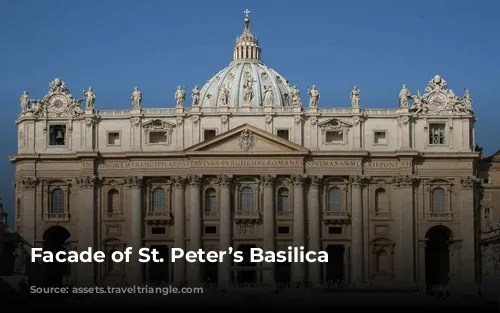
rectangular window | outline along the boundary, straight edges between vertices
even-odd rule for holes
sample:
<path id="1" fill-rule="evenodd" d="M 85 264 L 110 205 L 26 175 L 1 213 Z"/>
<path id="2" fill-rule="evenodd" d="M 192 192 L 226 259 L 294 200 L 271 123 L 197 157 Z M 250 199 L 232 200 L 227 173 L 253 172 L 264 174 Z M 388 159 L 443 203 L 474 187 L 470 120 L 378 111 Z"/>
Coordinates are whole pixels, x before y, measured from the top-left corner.
<path id="1" fill-rule="evenodd" d="M 375 131 L 374 134 L 374 144 L 379 145 L 383 145 L 387 144 L 387 135 L 386 131 Z"/>
<path id="2" fill-rule="evenodd" d="M 109 132 L 108 135 L 108 145 L 120 145 L 120 133 L 118 132 Z"/>
<path id="3" fill-rule="evenodd" d="M 342 234 L 342 227 L 334 226 L 333 227 L 329 227 L 328 229 L 328 233 L 332 235 L 337 235 Z"/>
<path id="4" fill-rule="evenodd" d="M 212 129 L 205 129 L 204 132 L 204 141 L 206 141 L 210 140 L 215 137 L 216 137 L 216 130 Z"/>
<path id="5" fill-rule="evenodd" d="M 445 124 L 430 124 L 429 131 L 429 141 L 430 145 L 443 145 L 446 143 L 445 132 L 446 127 Z"/>
<path id="6" fill-rule="evenodd" d="M 152 144 L 163 144 L 167 143 L 167 133 L 165 132 L 160 132 L 154 131 L 156 132 L 150 132 L 149 135 L 149 142 Z"/>
<path id="7" fill-rule="evenodd" d="M 49 144 L 52 146 L 62 146 L 66 145 L 66 125 L 50 125 L 49 128 Z"/>
<path id="8" fill-rule="evenodd" d="M 151 230 L 151 234 L 154 235 L 162 235 L 166 234 L 166 230 L 165 227 L 152 227 Z"/>
<path id="9" fill-rule="evenodd" d="M 215 226 L 205 226 L 205 234 L 210 235 L 216 235 L 217 233 L 217 227 Z"/>
<path id="10" fill-rule="evenodd" d="M 287 129 L 278 129 L 277 132 L 277 136 L 283 139 L 288 140 L 289 140 L 289 130 Z"/>
<path id="11" fill-rule="evenodd" d="M 344 139 L 344 136 L 343 131 L 326 131 L 325 136 L 325 142 L 328 143 L 340 144 L 343 143 Z"/>
<path id="12" fill-rule="evenodd" d="M 290 234 L 290 227 L 286 226 L 278 226 L 278 227 L 277 231 L 278 235 L 286 235 Z"/>

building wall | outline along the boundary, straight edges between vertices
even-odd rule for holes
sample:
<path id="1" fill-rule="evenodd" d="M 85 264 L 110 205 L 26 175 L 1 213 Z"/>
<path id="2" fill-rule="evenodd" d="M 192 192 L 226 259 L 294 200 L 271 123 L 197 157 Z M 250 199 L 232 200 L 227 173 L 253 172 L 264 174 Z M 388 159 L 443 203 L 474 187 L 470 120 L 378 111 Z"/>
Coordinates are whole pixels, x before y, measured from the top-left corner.
<path id="1" fill-rule="evenodd" d="M 360 283 L 370 281 L 393 285 L 425 284 L 425 252 L 426 233 L 432 226 L 444 225 L 451 230 L 453 247 L 450 257 L 453 268 L 452 283 L 473 284 L 475 279 L 474 164 L 477 155 L 473 136 L 474 116 L 465 114 L 441 114 L 420 116 L 405 109 L 310 108 L 292 107 L 247 109 L 249 108 L 178 108 L 172 109 L 86 110 L 77 116 L 54 115 L 45 117 L 23 116 L 18 120 L 19 150 L 12 160 L 16 167 L 16 196 L 19 200 L 16 228 L 28 242 L 41 247 L 45 231 L 54 225 L 68 229 L 73 249 L 83 250 L 89 246 L 107 251 L 161 244 L 192 249 L 218 250 L 244 243 L 251 243 L 268 250 L 283 249 L 289 245 L 302 246 L 312 250 L 326 249 L 329 244 L 345 245 L 346 281 Z M 97 268 L 78 264 L 73 271 L 74 279 L 83 284 L 95 275 L 105 281 L 129 280 L 139 282 L 142 278 L 138 265 L 133 262 L 109 269 L 103 263 Z M 309 281 L 316 283 L 326 280 L 319 264 L 299 264 L 292 265 L 292 281 Z M 195 282 L 199 265 L 179 263 L 179 270 L 170 264 L 170 280 Z M 255 210 L 244 215 L 238 212 L 238 191 L 246 185 L 255 189 Z M 151 193 L 157 186 L 166 190 L 167 212 L 151 213 Z M 334 185 L 342 190 L 342 212 L 328 212 L 327 192 Z M 431 145 L 428 129 L 435 123 L 442 123 L 446 128 L 444 144 Z M 55 187 L 64 191 L 64 213 L 51 213 L 50 196 Z M 208 187 L 216 190 L 217 212 L 206 215 L 204 209 L 204 192 Z M 277 213 L 277 193 L 280 187 L 288 188 L 290 213 Z M 431 194 L 434 188 L 444 189 L 444 212 L 432 213 Z M 64 145 L 50 146 L 51 125 L 66 126 Z M 118 191 L 118 210 L 108 213 L 108 194 L 111 189 Z M 246 130 L 254 137 L 252 148 L 242 151 L 238 145 Z M 387 196 L 383 210 L 377 213 L 376 192 L 384 189 Z M 149 132 L 165 131 L 165 143 L 151 143 Z M 205 129 L 215 129 L 217 137 L 204 141 Z M 330 132 L 343 133 L 338 142 L 328 142 Z M 288 140 L 276 136 L 281 129 L 289 129 Z M 205 226 L 217 226 L 216 234 L 204 234 Z M 110 132 L 119 133 L 119 142 L 109 142 Z M 280 226 L 289 226 L 289 234 L 276 234 Z M 330 226 L 343 228 L 340 234 L 329 234 Z M 274 279 L 263 271 L 262 281 L 269 283 Z M 165 234 L 155 235 L 152 230 L 165 227 Z M 219 271 L 219 284 L 230 279 Z M 375 132 L 385 132 L 385 140 L 375 138 Z"/>

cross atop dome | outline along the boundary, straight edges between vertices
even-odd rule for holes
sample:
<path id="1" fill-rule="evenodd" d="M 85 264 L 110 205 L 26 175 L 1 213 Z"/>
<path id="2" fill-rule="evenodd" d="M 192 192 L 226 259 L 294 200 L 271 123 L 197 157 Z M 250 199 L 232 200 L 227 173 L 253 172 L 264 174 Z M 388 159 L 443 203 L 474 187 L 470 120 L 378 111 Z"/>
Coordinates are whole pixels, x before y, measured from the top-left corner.
<path id="1" fill-rule="evenodd" d="M 244 13 L 246 18 L 248 18 L 250 13 L 252 12 L 248 9 L 244 9 L 246 10 L 242 13 Z"/>

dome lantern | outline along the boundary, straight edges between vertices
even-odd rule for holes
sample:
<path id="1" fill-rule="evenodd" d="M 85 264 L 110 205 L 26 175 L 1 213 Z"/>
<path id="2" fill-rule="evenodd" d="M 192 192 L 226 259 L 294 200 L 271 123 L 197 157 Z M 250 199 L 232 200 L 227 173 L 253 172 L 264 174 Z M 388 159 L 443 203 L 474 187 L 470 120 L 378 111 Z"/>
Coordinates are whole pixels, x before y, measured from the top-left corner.
<path id="1" fill-rule="evenodd" d="M 260 61 L 261 50 L 258 42 L 258 38 L 252 34 L 249 24 L 250 20 L 249 16 L 250 10 L 246 9 L 243 13 L 245 13 L 244 24 L 245 22 L 245 27 L 243 32 L 236 40 L 236 44 L 233 53 L 233 57 L 234 61 L 238 61 L 242 60 L 247 61 L 251 60 Z"/>

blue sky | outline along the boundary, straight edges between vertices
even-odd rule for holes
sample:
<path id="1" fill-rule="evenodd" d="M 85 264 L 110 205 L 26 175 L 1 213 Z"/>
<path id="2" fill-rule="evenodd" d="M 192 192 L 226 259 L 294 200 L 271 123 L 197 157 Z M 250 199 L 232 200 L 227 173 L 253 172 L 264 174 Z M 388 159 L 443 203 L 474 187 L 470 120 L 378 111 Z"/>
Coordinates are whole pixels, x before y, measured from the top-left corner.
<path id="1" fill-rule="evenodd" d="M 0 123 L 2 150 L 0 161 L 0 196 L 9 212 L 13 206 L 13 190 L 14 166 L 9 163 L 8 156 L 16 152 L 16 126 L 14 122 L 19 112 L 19 97 L 25 88 L 33 98 L 40 98 L 48 91 L 48 82 L 60 76 L 78 98 L 80 91 L 90 86 L 97 92 L 97 109 L 130 108 L 130 93 L 136 85 L 142 90 L 144 107 L 173 107 L 175 87 L 201 85 L 231 61 L 234 42 L 243 29 L 243 9 L 251 9 L 251 30 L 259 37 L 263 61 L 303 90 L 315 83 L 321 93 L 321 107 L 349 106 L 349 93 L 354 84 L 361 88 L 361 107 L 392 108 L 397 106 L 397 97 L 402 84 L 406 83 L 412 92 L 422 91 L 434 75 L 440 74 L 457 95 L 462 95 L 465 88 L 470 90 L 478 120 L 476 130 L 478 142 L 488 155 L 500 149 L 500 136 L 493 130 L 500 108 L 499 86 L 500 26 L 500 2 L 493 0 L 471 1 L 391 1 L 387 0 L 297 1 L 192 1 L 44 0 L 1 0 L 0 5 L 0 96 L 3 112 Z"/>

